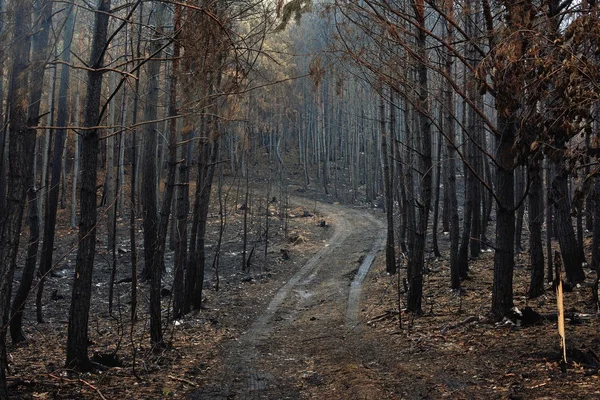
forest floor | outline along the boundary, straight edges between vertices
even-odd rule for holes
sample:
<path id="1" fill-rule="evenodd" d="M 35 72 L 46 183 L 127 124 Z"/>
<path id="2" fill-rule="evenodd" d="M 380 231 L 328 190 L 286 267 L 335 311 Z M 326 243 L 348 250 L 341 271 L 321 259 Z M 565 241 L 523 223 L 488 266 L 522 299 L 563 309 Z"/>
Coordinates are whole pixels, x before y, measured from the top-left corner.
<path id="1" fill-rule="evenodd" d="M 29 341 L 9 348 L 9 384 L 14 399 L 369 399 L 600 398 L 598 320 L 591 298 L 591 283 L 596 275 L 589 271 L 586 283 L 565 294 L 565 310 L 582 314 L 570 320 L 566 330 L 569 364 L 561 371 L 559 344 L 556 322 L 543 320 L 531 326 L 518 326 L 509 321 L 496 323 L 486 318 L 491 302 L 493 252 L 485 252 L 470 262 L 470 278 L 464 281 L 462 297 L 450 292 L 447 259 L 428 254 L 422 316 L 401 313 L 404 267 L 396 277 L 387 275 L 381 250 L 385 234 L 383 210 L 364 205 L 351 206 L 334 203 L 332 198 L 294 184 L 287 185 L 289 193 L 269 193 L 265 180 L 256 187 L 249 227 L 254 260 L 249 271 L 241 271 L 240 251 L 243 214 L 239 182 L 230 186 L 225 234 L 218 271 L 213 270 L 210 250 L 203 309 L 176 321 L 165 321 L 165 338 L 172 346 L 157 354 L 148 346 L 147 285 L 141 284 L 140 320 L 132 327 L 129 321 L 129 282 L 117 283 L 114 315 L 108 313 L 109 254 L 105 249 L 105 234 L 100 231 L 90 324 L 90 352 L 100 359 L 107 354 L 117 354 L 118 365 L 100 373 L 75 374 L 63 368 L 71 281 L 75 257 L 76 231 L 60 230 L 57 252 L 65 257 L 56 265 L 57 276 L 49 279 L 44 296 L 45 324 L 36 324 L 33 304 L 27 303 L 25 328 Z M 549 314 L 556 310 L 556 297 L 550 285 L 543 297 L 527 302 L 526 294 L 529 275 L 527 252 L 520 254 L 515 274 L 515 305 L 522 310 L 528 305 L 539 312 Z M 129 240 L 119 240 L 118 281 L 130 277 Z M 171 304 L 172 254 L 168 253 L 163 308 L 167 316 Z M 219 209 L 211 208 L 208 237 L 211 250 L 220 225 Z M 269 240 L 265 258 L 265 204 L 274 194 L 280 201 L 269 204 Z M 119 222 L 119 238 L 128 238 L 126 220 Z M 448 236 L 440 234 L 441 249 L 448 247 Z M 290 197 L 288 208 L 281 208 L 281 199 Z"/>

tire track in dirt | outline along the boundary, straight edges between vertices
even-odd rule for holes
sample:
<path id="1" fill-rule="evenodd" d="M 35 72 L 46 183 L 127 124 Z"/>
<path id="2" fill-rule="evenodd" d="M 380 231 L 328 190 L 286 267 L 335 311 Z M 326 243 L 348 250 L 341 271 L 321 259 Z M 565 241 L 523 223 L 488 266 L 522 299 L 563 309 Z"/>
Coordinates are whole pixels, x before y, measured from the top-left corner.
<path id="1" fill-rule="evenodd" d="M 269 304 L 267 308 L 254 322 L 241 340 L 241 344 L 256 345 L 259 340 L 264 339 L 268 336 L 272 328 L 269 323 L 284 301 L 289 295 L 292 289 L 308 276 L 312 275 L 320 268 L 324 265 L 323 259 L 335 249 L 339 247 L 346 240 L 350 233 L 351 229 L 351 225 L 347 218 L 337 211 L 331 210 L 335 212 L 328 214 L 329 218 L 335 218 L 334 232 L 332 236 L 322 249 L 317 252 L 292 278 L 279 289 Z M 306 202 L 294 198 L 294 203 L 305 206 Z"/>
<path id="2" fill-rule="evenodd" d="M 347 315 L 347 327 L 354 330 L 358 325 L 359 308 L 362 284 L 368 273 L 373 263 L 378 252 L 379 252 L 384 248 L 386 239 L 386 227 L 384 222 L 366 213 L 365 216 L 380 228 L 380 232 L 376 238 L 373 246 L 362 262 L 351 284 L 350 291 L 348 298 Z"/>
<path id="3" fill-rule="evenodd" d="M 269 399 L 282 398 L 297 398 L 292 378 L 273 365 L 284 363 L 287 358 L 271 354 L 270 347 L 273 342 L 304 340 L 301 330 L 291 325 L 304 313 L 320 313 L 320 307 L 327 307 L 322 319 L 332 319 L 323 326 L 332 327 L 339 326 L 340 322 L 349 333 L 357 326 L 361 286 L 378 252 L 383 248 L 385 235 L 385 223 L 367 212 L 346 207 L 319 203 L 302 198 L 292 197 L 291 202 L 306 209 L 318 208 L 326 217 L 334 231 L 331 237 L 320 250 L 309 259 L 275 294 L 264 311 L 257 317 L 246 332 L 239 338 L 226 355 L 227 375 L 221 383 L 222 387 L 218 390 L 197 392 L 191 398 L 213 399 L 236 398 L 246 399 L 263 398 Z M 358 253 L 362 259 L 357 270 L 352 271 L 351 267 L 356 260 Z M 281 332 L 291 329 L 293 333 L 283 337 Z M 266 359 L 271 360 L 271 365 L 263 366 Z M 336 309 L 332 312 L 329 303 L 334 304 Z M 348 278 L 356 271 L 349 285 Z"/>

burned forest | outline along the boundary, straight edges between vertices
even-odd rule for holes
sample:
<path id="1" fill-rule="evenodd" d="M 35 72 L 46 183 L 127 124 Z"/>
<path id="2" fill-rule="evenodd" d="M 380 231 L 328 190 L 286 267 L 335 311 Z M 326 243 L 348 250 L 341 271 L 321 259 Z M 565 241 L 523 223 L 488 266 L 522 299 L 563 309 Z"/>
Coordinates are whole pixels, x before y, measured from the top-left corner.
<path id="1" fill-rule="evenodd" d="M 457 399 L 600 398 L 600 360 L 600 5 L 590 0 L 0 0 L 0 399 Z"/>

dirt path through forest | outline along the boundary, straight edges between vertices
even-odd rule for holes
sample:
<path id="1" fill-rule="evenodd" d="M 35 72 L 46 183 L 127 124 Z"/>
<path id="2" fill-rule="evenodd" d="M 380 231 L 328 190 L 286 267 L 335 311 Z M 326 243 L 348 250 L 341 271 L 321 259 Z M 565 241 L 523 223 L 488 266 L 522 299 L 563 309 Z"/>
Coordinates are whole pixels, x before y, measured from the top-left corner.
<path id="1" fill-rule="evenodd" d="M 326 351 L 337 351 L 354 341 L 344 340 L 357 332 L 361 286 L 378 252 L 383 248 L 385 240 L 385 225 L 382 220 L 365 211 L 337 205 L 324 204 L 300 198 L 293 198 L 291 203 L 309 209 L 317 208 L 326 218 L 330 229 L 335 230 L 330 238 L 317 253 L 313 256 L 286 282 L 281 282 L 281 286 L 265 309 L 253 322 L 248 330 L 234 342 L 225 354 L 226 372 L 221 381 L 212 386 L 195 392 L 190 398 L 215 399 L 235 398 L 260 399 L 301 398 L 302 387 L 306 384 L 317 384 L 325 378 L 314 371 L 314 355 L 327 356 Z M 339 356 L 331 354 L 332 359 Z"/>

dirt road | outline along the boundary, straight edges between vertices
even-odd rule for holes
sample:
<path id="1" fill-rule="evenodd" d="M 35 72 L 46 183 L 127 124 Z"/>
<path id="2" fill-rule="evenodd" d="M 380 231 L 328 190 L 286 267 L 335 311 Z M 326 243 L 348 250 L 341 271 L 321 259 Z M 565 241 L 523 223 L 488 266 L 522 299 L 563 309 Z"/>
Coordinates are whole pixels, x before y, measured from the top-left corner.
<path id="1" fill-rule="evenodd" d="M 326 368 L 319 372 L 319 360 L 351 359 L 356 346 L 356 335 L 361 326 L 359 318 L 361 286 L 378 252 L 383 248 L 385 241 L 385 225 L 382 220 L 365 211 L 342 206 L 316 203 L 319 212 L 327 216 L 329 227 L 333 232 L 328 242 L 286 282 L 281 282 L 281 286 L 262 313 L 255 319 L 249 328 L 226 353 L 227 372 L 222 381 L 209 388 L 201 389 L 192 394 L 191 399 L 223 399 L 228 398 L 251 399 L 309 398 L 309 392 L 323 384 L 328 378 Z M 292 202 L 307 208 L 314 208 L 315 202 L 296 198 Z"/>

